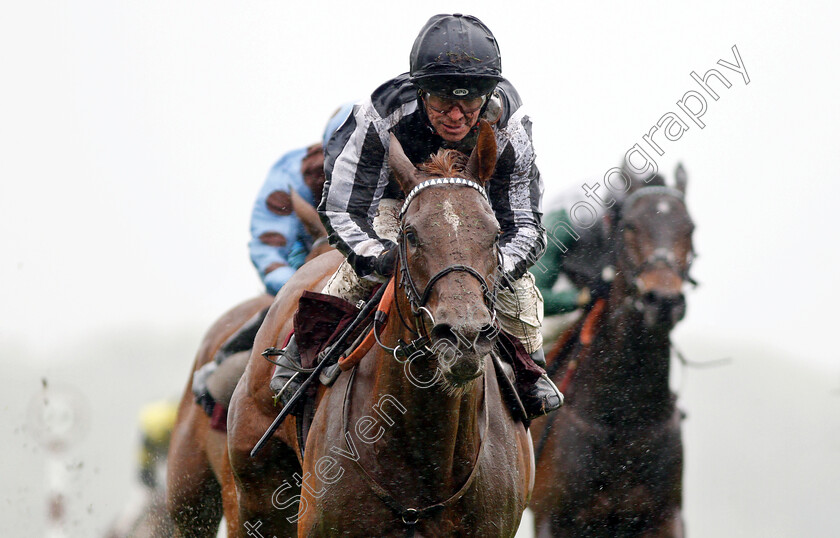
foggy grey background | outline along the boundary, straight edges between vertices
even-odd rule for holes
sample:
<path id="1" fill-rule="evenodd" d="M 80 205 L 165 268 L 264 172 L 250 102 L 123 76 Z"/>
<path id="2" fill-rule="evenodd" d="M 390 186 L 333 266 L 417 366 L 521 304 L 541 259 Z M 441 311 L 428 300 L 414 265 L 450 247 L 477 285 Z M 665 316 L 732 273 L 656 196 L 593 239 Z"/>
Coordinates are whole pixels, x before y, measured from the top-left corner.
<path id="1" fill-rule="evenodd" d="M 134 481 L 137 415 L 144 402 L 180 395 L 203 331 L 225 310 L 262 290 L 247 254 L 249 210 L 269 168 L 282 153 L 318 140 L 328 116 L 342 102 L 363 97 L 383 81 L 408 69 L 408 53 L 419 28 L 435 12 L 462 12 L 477 15 L 492 29 L 501 46 L 504 73 L 519 90 L 534 122 L 534 139 L 548 204 L 562 190 L 600 179 L 688 91 L 699 89 L 688 73 L 716 68 L 733 83 L 729 90 L 712 81 L 721 99 L 708 102 L 704 130 L 692 124 L 679 141 L 660 143 L 666 154 L 656 162 L 671 180 L 676 162 L 683 162 L 689 174 L 688 203 L 697 225 L 695 276 L 702 284 L 688 293 L 688 315 L 674 333 L 674 342 L 694 361 L 733 357 L 732 366 L 674 374 L 686 420 L 685 513 L 690 536 L 827 536 L 833 534 L 840 468 L 840 363 L 836 349 L 838 237 L 835 220 L 838 186 L 838 10 L 832 3 L 807 2 L 794 7 L 778 2 L 679 4 L 644 1 L 622 6 L 532 2 L 237 2 L 204 1 L 123 3 L 88 0 L 64 3 L 35 0 L 7 9 L 0 23 L 0 253 L 0 447 L 0 536 L 44 534 L 46 454 L 33 437 L 27 411 L 42 394 L 42 382 L 84 395 L 84 435 L 66 454 L 70 469 L 70 536 L 98 536 L 127 501 Z M 720 59 L 733 63 L 732 46 L 737 46 L 751 82 L 715 63 Z"/>

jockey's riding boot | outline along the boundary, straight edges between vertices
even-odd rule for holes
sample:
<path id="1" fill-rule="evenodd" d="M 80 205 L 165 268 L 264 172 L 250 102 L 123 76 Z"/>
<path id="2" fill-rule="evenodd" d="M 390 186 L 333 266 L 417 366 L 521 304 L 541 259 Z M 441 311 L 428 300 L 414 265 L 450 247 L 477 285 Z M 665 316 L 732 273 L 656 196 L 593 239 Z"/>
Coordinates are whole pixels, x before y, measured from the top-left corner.
<path id="1" fill-rule="evenodd" d="M 209 380 L 223 362 L 232 355 L 252 348 L 255 337 L 262 323 L 267 315 L 267 308 L 258 313 L 249 320 L 237 331 L 225 341 L 215 354 L 213 360 L 205 364 L 193 374 L 192 389 L 196 403 L 203 407 L 208 416 L 212 416 L 216 401 L 209 391 Z"/>
<path id="2" fill-rule="evenodd" d="M 522 388 L 519 395 L 525 410 L 526 415 L 529 421 L 549 413 L 558 409 L 563 405 L 564 397 L 546 373 L 541 375 L 534 383 Z M 546 365 L 543 349 L 542 348 L 530 354 L 533 361 L 544 370 Z"/>
<path id="3" fill-rule="evenodd" d="M 194 372 L 192 383 L 192 391 L 194 395 L 196 403 L 202 407 L 208 416 L 212 416 L 215 405 L 215 400 L 210 393 L 208 387 L 208 378 L 215 372 L 219 365 L 216 361 L 210 361 Z"/>
<path id="4" fill-rule="evenodd" d="M 293 335 L 277 360 L 277 364 L 274 373 L 270 382 L 270 388 L 275 394 L 275 404 L 282 409 L 290 400 L 301 385 L 305 378 L 305 374 L 301 372 L 301 356 L 296 341 L 295 336 Z"/>

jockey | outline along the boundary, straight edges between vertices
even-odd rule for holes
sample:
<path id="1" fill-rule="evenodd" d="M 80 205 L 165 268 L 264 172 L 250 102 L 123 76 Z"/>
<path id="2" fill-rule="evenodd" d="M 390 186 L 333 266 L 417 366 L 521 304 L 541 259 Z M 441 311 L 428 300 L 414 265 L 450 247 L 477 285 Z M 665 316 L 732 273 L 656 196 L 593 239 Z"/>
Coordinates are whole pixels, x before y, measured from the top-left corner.
<path id="1" fill-rule="evenodd" d="M 323 142 L 291 151 L 281 157 L 271 170 L 255 201 L 251 219 L 251 240 L 249 244 L 250 257 L 264 284 L 268 293 L 275 295 L 301 265 L 314 245 L 312 239 L 297 216 L 292 211 L 290 194 L 293 190 L 313 206 L 320 201 L 325 178 L 323 168 L 324 159 L 323 148 L 330 136 L 349 116 L 353 104 L 348 103 L 342 106 L 331 118 L 323 134 Z"/>
<path id="2" fill-rule="evenodd" d="M 139 418 L 141 433 L 141 445 L 139 453 L 139 476 L 142 484 L 151 489 L 158 488 L 158 468 L 166 460 L 169 444 L 177 413 L 177 403 L 169 400 L 161 400 L 146 405 L 141 410 Z"/>
<path id="3" fill-rule="evenodd" d="M 295 192 L 311 205 L 316 205 L 320 200 L 325 179 L 323 168 L 324 159 L 323 148 L 329 138 L 348 117 L 352 108 L 352 103 L 345 103 L 333 114 L 323 133 L 321 142 L 291 151 L 282 156 L 271 169 L 257 196 L 252 212 L 250 229 L 252 238 L 249 244 L 250 257 L 268 293 L 274 296 L 304 262 L 308 254 L 319 242 L 313 241 L 299 218 L 292 210 L 291 191 Z M 257 332 L 268 311 L 263 311 L 254 317 L 225 342 L 214 359 L 196 372 L 193 382 L 193 391 L 197 400 L 210 414 L 218 396 L 213 397 L 212 393 L 227 393 L 227 389 L 217 388 L 214 382 L 207 383 L 211 376 L 228 357 L 234 354 L 250 350 Z M 239 379 L 237 375 L 224 375 L 224 386 Z"/>
<path id="4" fill-rule="evenodd" d="M 391 278 L 397 255 L 398 213 L 404 196 L 396 182 L 389 178 L 388 157 L 389 131 L 397 137 L 409 158 L 417 164 L 441 148 L 451 148 L 469 154 L 477 140 L 479 118 L 490 122 L 495 132 L 499 156 L 495 174 L 488 184 L 488 194 L 502 233 L 500 241 L 502 269 L 513 290 L 500 290 L 496 306 L 502 329 L 519 339 L 534 361 L 542 367 L 545 363 L 540 332 L 543 304 L 532 275 L 526 271 L 541 255 L 547 243 L 541 221 L 542 180 L 534 160 L 530 121 L 512 84 L 502 77 L 499 48 L 492 33 L 480 20 L 469 15 L 436 15 L 427 22 L 416 39 L 410 55 L 410 71 L 387 82 L 354 107 L 352 115 L 326 144 L 325 170 L 327 179 L 318 211 L 330 235 L 328 240 L 347 257 L 322 292 L 343 298 L 354 304 L 369 297 L 372 287 Z M 545 375 L 520 395 L 530 418 L 547 413 L 561 406 L 562 396 Z M 284 405 L 301 384 L 293 373 L 300 362 L 297 346 L 293 338 L 279 363 L 270 385 Z"/>
<path id="5" fill-rule="evenodd" d="M 605 212 L 599 207 L 598 219 L 594 226 L 586 229 L 572 223 L 569 216 L 569 209 L 577 203 L 584 201 L 582 193 L 577 197 L 580 186 L 561 195 L 552 205 L 553 209 L 546 214 L 545 220 L 548 242 L 544 255 L 530 270 L 544 299 L 544 315 L 548 317 L 573 312 L 605 294 L 609 287 L 600 277 L 600 271 L 603 266 L 599 261 L 609 248 L 607 241 L 609 230 L 607 222 L 614 212 Z M 573 262 L 568 265 L 564 265 L 568 258 L 584 257 L 591 258 L 582 268 Z"/>
<path id="6" fill-rule="evenodd" d="M 608 295 L 615 271 L 613 227 L 620 217 L 623 204 L 629 193 L 644 186 L 664 186 L 664 178 L 658 174 L 641 176 L 623 164 L 620 171 L 629 183 L 626 192 L 610 192 L 595 202 L 587 193 L 590 188 L 587 182 L 563 192 L 551 205 L 553 209 L 546 214 L 545 223 L 548 242 L 545 254 L 530 270 L 544 299 L 544 314 L 546 318 L 574 312 Z M 596 220 L 588 226 L 573 221 L 570 214 L 578 204 L 586 204 L 595 214 Z M 547 325 L 551 324 L 549 320 L 545 320 Z"/>

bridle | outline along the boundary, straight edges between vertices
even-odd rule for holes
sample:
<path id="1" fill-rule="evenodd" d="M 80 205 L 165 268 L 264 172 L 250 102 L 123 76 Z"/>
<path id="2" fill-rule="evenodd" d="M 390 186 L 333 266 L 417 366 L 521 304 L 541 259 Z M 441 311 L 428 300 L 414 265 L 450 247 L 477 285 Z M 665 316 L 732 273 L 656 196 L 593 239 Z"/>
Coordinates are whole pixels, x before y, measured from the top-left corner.
<path id="1" fill-rule="evenodd" d="M 415 186 L 408 195 L 399 213 L 401 224 L 398 239 L 400 279 L 400 287 L 404 289 L 412 310 L 412 314 L 419 323 L 416 325 L 419 330 L 423 330 L 422 315 L 428 316 L 434 326 L 434 319 L 431 313 L 425 306 L 429 299 L 436 283 L 445 276 L 454 272 L 464 272 L 475 278 L 480 284 L 483 291 L 484 302 L 490 311 L 494 322 L 496 317 L 495 307 L 498 278 L 493 277 L 494 287 L 489 287 L 484 277 L 475 269 L 467 265 L 458 264 L 449 266 L 436 273 L 430 278 L 422 292 L 411 275 L 408 263 L 406 236 L 405 216 L 410 205 L 418 193 L 427 188 L 444 185 L 466 186 L 476 190 L 489 202 L 485 189 L 478 183 L 462 178 L 450 178 L 438 178 L 427 180 Z"/>
<path id="2" fill-rule="evenodd" d="M 697 282 L 691 277 L 689 273 L 695 257 L 692 245 L 685 267 L 678 266 L 674 250 L 662 247 L 657 248 L 646 258 L 640 263 L 636 263 L 630 257 L 625 249 L 621 249 L 623 258 L 619 261 L 627 268 L 627 271 L 621 271 L 625 276 L 626 283 L 631 289 L 638 290 L 636 283 L 641 274 L 653 267 L 663 265 L 676 274 L 683 280 L 696 286 Z M 681 204 L 685 204 L 684 195 L 681 191 L 667 186 L 649 186 L 641 188 L 630 195 L 624 202 L 621 209 L 622 215 L 626 214 L 639 199 L 652 195 L 669 196 L 678 200 Z M 621 230 L 621 220 L 617 228 Z"/>
<path id="3" fill-rule="evenodd" d="M 398 248 L 399 287 L 404 289 L 411 308 L 413 323 L 409 323 L 400 308 L 399 301 L 395 301 L 396 310 L 403 325 L 417 337 L 410 342 L 399 341 L 397 346 L 392 348 L 383 344 L 379 337 L 379 330 L 387 319 L 377 311 L 373 333 L 379 346 L 394 355 L 395 359 L 402 362 L 420 349 L 429 354 L 433 353 L 429 346 L 431 339 L 426 329 L 426 318 L 435 326 L 434 316 L 426 306 L 435 285 L 442 277 L 454 272 L 463 272 L 469 274 L 479 282 L 482 288 L 484 301 L 491 314 L 491 325 L 497 323 L 495 304 L 498 288 L 502 279 L 496 277 L 501 273 L 501 260 L 498 248 L 498 236 L 496 243 L 497 258 L 498 260 L 496 272 L 492 277 L 493 287 L 489 286 L 485 278 L 475 269 L 467 265 L 459 264 L 448 266 L 432 276 L 421 292 L 410 272 L 407 253 L 405 216 L 412 202 L 419 192 L 432 187 L 447 185 L 465 186 L 475 189 L 489 202 L 486 191 L 480 184 L 464 178 L 446 177 L 426 180 L 415 186 L 408 194 L 399 213 L 400 227 L 397 240 Z"/>

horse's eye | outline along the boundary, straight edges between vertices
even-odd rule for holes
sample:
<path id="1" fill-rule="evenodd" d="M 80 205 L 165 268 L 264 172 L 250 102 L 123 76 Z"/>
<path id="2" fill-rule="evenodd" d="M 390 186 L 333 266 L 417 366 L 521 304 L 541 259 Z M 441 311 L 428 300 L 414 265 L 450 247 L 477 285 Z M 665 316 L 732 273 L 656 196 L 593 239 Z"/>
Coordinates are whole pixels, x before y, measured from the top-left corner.
<path id="1" fill-rule="evenodd" d="M 415 249 L 418 245 L 418 239 L 415 231 L 411 229 L 407 229 L 404 234 L 407 244 Z"/>
<path id="2" fill-rule="evenodd" d="M 637 261 L 639 261 L 641 254 L 638 247 L 636 230 L 631 227 L 626 227 L 623 231 L 623 240 L 628 254 Z"/>

